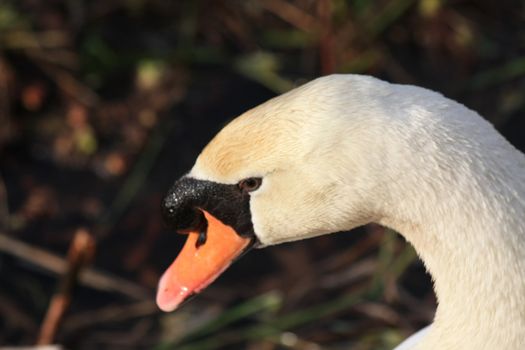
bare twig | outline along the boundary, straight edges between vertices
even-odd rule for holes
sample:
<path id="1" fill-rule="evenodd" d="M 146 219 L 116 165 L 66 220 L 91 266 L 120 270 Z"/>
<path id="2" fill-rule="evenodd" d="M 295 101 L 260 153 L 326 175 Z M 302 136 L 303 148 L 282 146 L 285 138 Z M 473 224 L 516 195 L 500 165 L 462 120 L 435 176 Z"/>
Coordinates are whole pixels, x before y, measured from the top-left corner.
<path id="1" fill-rule="evenodd" d="M 21 30 L 12 30 L 2 34 L 1 41 L 6 48 L 13 49 L 54 49 L 61 48 L 69 44 L 71 40 L 69 33 L 65 31 L 52 30 L 46 31 L 36 32 Z"/>
<path id="2" fill-rule="evenodd" d="M 35 247 L 23 242 L 21 242 L 0 232 L 0 251 L 17 257 L 58 275 L 64 274 L 67 270 L 67 261 L 63 258 L 40 248 Z M 79 284 L 99 290 L 115 292 L 125 295 L 132 298 L 141 300 L 149 297 L 149 292 L 142 287 L 130 281 L 98 271 L 92 268 L 87 268 L 79 274 Z"/>
<path id="3" fill-rule="evenodd" d="M 95 246 L 95 241 L 89 232 L 84 229 L 79 229 L 75 234 L 68 253 L 68 267 L 67 271 L 63 276 L 59 286 L 58 290 L 52 298 L 46 315 L 41 327 L 39 336 L 37 342 L 38 345 L 45 345 L 53 343 L 64 316 L 72 300 L 72 294 L 80 272 L 93 258 Z"/>
<path id="4" fill-rule="evenodd" d="M 279 17 L 283 20 L 300 29 L 306 32 L 315 32 L 319 29 L 320 25 L 317 19 L 291 3 L 281 0 L 268 0 L 266 1 L 261 1 L 259 5 L 263 7 L 268 11 Z"/>

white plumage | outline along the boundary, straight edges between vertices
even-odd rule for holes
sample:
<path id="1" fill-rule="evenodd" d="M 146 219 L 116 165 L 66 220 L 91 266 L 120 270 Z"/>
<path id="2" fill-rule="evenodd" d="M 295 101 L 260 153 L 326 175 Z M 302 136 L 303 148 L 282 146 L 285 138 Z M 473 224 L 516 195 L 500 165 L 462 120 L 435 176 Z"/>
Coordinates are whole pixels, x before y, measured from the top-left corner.
<path id="1" fill-rule="evenodd" d="M 397 230 L 413 245 L 435 281 L 435 290 L 439 303 L 433 325 L 417 339 L 417 344 L 404 349 L 503 349 L 514 350 L 525 349 L 525 156 L 511 145 L 486 121 L 475 112 L 439 94 L 419 87 L 390 84 L 371 77 L 354 75 L 334 75 L 315 80 L 249 111 L 225 127 L 200 155 L 189 176 L 224 183 L 235 183 L 244 178 L 258 176 L 263 178 L 263 186 L 252 194 L 250 204 L 255 233 L 262 245 L 271 245 L 353 228 L 359 225 L 375 222 Z"/>

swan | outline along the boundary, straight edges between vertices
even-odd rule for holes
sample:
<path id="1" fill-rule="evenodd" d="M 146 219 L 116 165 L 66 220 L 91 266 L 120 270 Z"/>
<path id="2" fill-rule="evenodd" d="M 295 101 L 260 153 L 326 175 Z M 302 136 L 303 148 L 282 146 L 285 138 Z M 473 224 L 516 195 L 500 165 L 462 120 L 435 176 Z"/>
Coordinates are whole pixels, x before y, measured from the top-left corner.
<path id="1" fill-rule="evenodd" d="M 163 215 L 174 230 L 188 234 L 187 242 L 177 258 L 161 277 L 157 293 L 157 304 L 163 311 L 171 311 L 208 285 L 237 258 L 252 247 L 264 247 L 350 229 L 372 222 L 397 230 L 414 247 L 433 279 L 438 305 L 432 325 L 403 342 L 398 349 L 510 349 L 525 349 L 525 156 L 500 135 L 490 123 L 468 108 L 435 92 L 415 86 L 392 84 L 369 76 L 353 75 L 331 75 L 314 80 L 246 112 L 223 128 L 202 151 L 191 170 L 174 184 L 163 201 Z"/>

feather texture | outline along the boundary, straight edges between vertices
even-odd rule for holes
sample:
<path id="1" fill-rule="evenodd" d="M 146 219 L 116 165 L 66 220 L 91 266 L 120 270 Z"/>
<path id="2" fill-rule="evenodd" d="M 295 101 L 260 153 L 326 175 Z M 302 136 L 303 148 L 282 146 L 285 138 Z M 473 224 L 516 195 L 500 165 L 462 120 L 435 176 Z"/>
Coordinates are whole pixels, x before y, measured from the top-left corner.
<path id="1" fill-rule="evenodd" d="M 252 176 L 263 177 L 263 185 L 252 194 L 250 204 L 255 233 L 263 245 L 271 245 L 353 228 L 366 223 L 375 222 L 397 230 L 413 245 L 435 281 L 435 290 L 439 303 L 434 322 L 412 349 L 525 349 L 525 156 L 504 139 L 491 125 L 472 110 L 435 92 L 414 86 L 390 84 L 371 77 L 355 75 L 334 75 L 315 80 L 250 110 L 225 127 L 202 152 L 189 176 L 229 184 Z"/>

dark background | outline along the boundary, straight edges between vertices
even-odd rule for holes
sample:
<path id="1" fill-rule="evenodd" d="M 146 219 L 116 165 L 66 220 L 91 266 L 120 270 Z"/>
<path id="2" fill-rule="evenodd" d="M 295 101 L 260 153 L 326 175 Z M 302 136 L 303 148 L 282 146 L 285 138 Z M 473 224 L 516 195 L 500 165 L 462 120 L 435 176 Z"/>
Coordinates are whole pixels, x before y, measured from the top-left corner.
<path id="1" fill-rule="evenodd" d="M 173 1 L 165 0 L 0 0 L 0 345 L 28 345 L 36 343 L 47 311 L 57 309 L 51 302 L 52 295 L 70 296 L 70 303 L 51 338 L 68 349 L 390 349 L 412 332 L 431 322 L 435 303 L 430 280 L 410 247 L 396 234 L 375 226 L 251 252 L 234 265 L 214 285 L 174 314 L 160 313 L 153 302 L 157 279 L 179 251 L 183 238 L 165 228 L 160 217 L 160 200 L 172 182 L 189 169 L 201 148 L 230 119 L 269 98 L 316 77 L 334 72 L 370 74 L 393 82 L 414 84 L 434 89 L 473 108 L 492 122 L 517 148 L 525 149 L 525 10 L 524 1 L 410 0 L 260 0 Z M 91 263 L 75 263 L 75 250 L 69 247 L 75 237 L 92 237 L 92 243 L 80 250 Z M 84 273 L 72 294 L 65 286 L 74 274 L 63 271 L 78 265 Z"/>

